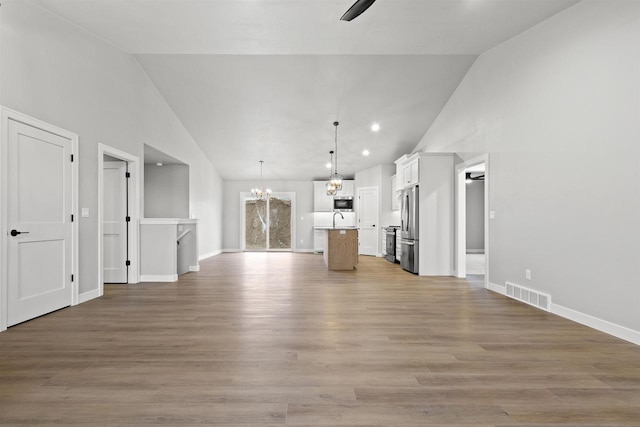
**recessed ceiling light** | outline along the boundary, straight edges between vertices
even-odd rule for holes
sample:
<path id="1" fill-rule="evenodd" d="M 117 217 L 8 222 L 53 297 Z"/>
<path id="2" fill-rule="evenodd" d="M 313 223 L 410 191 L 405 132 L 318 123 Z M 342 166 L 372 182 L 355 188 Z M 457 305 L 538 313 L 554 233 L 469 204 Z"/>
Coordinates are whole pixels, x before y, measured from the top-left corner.
<path id="1" fill-rule="evenodd" d="M 369 150 L 366 149 L 362 151 L 362 155 L 364 156 L 368 156 L 370 154 Z"/>
<path id="2" fill-rule="evenodd" d="M 327 162 L 325 166 L 327 168 L 331 168 L 332 166 L 333 165 L 329 162 Z"/>
<path id="3" fill-rule="evenodd" d="M 156 166 L 163 166 L 163 163 L 162 162 L 158 162 L 157 161 Z"/>
<path id="4" fill-rule="evenodd" d="M 371 130 L 374 132 L 378 132 L 380 129 L 380 125 L 377 123 L 373 123 L 371 126 Z"/>

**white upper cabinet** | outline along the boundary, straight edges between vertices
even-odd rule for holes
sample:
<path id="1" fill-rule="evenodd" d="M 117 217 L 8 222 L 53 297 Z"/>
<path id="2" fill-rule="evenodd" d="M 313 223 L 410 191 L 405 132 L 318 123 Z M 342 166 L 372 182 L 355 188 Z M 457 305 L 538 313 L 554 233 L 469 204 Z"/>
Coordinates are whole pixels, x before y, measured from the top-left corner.
<path id="1" fill-rule="evenodd" d="M 314 187 L 314 212 L 328 212 L 332 211 L 333 207 L 333 197 L 326 194 L 326 185 L 327 181 L 313 181 Z"/>
<path id="2" fill-rule="evenodd" d="M 333 211 L 333 196 L 328 196 L 326 193 L 326 185 L 328 181 L 313 181 L 314 187 L 314 212 L 329 212 Z M 355 182 L 352 180 L 343 180 L 343 189 L 337 192 L 336 196 L 353 196 L 355 191 Z"/>
<path id="3" fill-rule="evenodd" d="M 396 161 L 397 189 L 402 189 L 414 185 L 419 184 L 420 177 L 419 164 L 420 157 L 418 152 L 416 154 L 409 156 L 405 155 Z"/>
<path id="4" fill-rule="evenodd" d="M 354 196 L 355 192 L 355 181 L 353 180 L 344 180 L 343 182 L 343 186 L 342 190 L 338 191 L 337 196 Z"/>
<path id="5" fill-rule="evenodd" d="M 395 211 L 399 210 L 399 204 L 400 194 L 397 188 L 397 175 L 393 175 L 392 177 L 391 175 L 391 211 Z"/>

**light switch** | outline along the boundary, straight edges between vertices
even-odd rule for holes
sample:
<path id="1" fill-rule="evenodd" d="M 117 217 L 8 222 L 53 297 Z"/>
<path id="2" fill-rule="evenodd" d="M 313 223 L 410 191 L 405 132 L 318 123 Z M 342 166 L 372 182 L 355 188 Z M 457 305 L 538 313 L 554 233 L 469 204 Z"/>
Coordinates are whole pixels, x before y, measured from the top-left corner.
<path id="1" fill-rule="evenodd" d="M 89 208 L 81 208 L 81 217 L 85 218 L 89 217 Z"/>
<path id="2" fill-rule="evenodd" d="M 495 220 L 496 214 L 495 216 L 495 211 L 490 211 L 489 214 L 489 219 L 493 220 L 494 218 Z"/>

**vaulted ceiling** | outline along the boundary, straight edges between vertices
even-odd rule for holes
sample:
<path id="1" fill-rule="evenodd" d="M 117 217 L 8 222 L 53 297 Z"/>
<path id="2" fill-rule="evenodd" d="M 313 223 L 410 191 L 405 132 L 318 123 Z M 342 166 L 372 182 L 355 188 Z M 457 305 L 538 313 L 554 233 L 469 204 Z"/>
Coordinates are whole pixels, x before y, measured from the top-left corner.
<path id="1" fill-rule="evenodd" d="M 573 5 L 580 0 L 378 0 L 364 14 L 349 23 L 338 20 L 355 0 L 32 0 L 79 27 L 136 57 L 164 98 L 225 180 L 259 178 L 259 160 L 264 160 L 264 179 L 321 179 L 330 175 L 325 166 L 334 143 L 334 121 L 338 120 L 339 173 L 348 176 L 379 163 L 388 163 L 413 150 L 477 57 L 484 52 Z M 382 127 L 376 134 L 369 129 L 375 121 Z M 361 154 L 364 148 L 371 152 L 367 158 Z"/>

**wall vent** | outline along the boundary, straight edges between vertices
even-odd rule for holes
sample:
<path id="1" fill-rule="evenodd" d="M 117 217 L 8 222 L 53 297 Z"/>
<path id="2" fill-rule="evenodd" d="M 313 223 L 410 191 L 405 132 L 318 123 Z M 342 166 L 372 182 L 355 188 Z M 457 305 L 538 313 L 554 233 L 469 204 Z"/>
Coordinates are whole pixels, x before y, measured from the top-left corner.
<path id="1" fill-rule="evenodd" d="M 551 299 L 551 295 L 543 293 L 508 282 L 506 282 L 506 295 L 512 298 L 546 311 L 550 311 Z"/>

